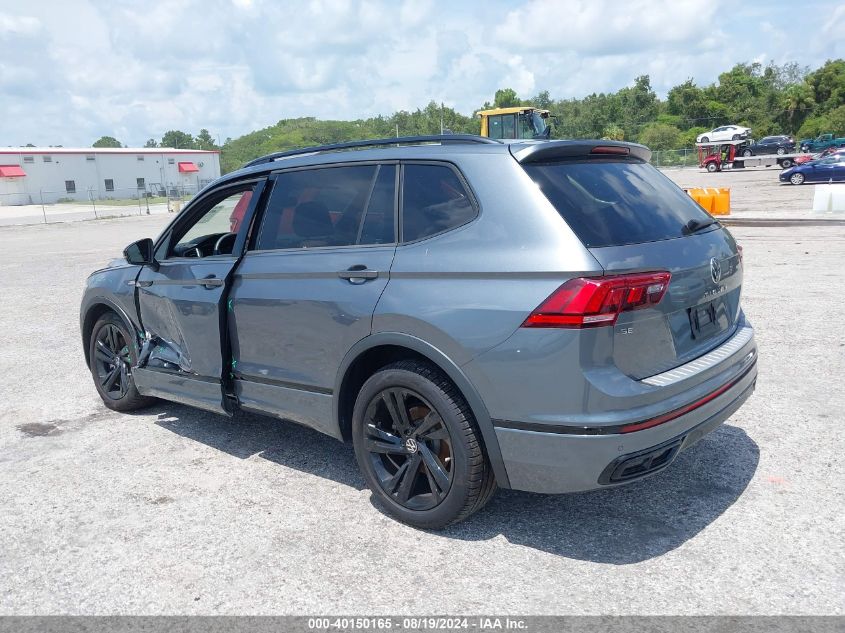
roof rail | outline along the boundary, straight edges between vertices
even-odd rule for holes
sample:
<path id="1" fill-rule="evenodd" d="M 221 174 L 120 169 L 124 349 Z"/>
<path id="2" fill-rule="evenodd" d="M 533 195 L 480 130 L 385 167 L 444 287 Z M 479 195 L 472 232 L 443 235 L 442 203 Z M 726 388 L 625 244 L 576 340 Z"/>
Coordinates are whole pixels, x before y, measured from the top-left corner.
<path id="1" fill-rule="evenodd" d="M 295 156 L 350 149 L 371 147 L 433 143 L 447 144 L 451 143 L 460 144 L 498 144 L 500 142 L 486 137 L 467 134 L 453 134 L 449 135 L 426 135 L 364 140 L 330 144 L 276 152 L 253 160 L 245 164 L 244 168 L 266 163 L 272 162 L 278 159 Z"/>

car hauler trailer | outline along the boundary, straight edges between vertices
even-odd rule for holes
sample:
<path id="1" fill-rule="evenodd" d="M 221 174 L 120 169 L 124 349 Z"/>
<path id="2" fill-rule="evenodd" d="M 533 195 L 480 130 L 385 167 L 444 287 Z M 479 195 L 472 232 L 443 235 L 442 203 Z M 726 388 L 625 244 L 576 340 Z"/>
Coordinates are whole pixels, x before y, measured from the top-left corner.
<path id="1" fill-rule="evenodd" d="M 807 155 L 803 153 L 778 154 L 751 156 L 744 156 L 743 151 L 750 142 L 747 138 L 729 141 L 696 143 L 698 150 L 699 166 L 710 172 L 722 171 L 724 169 L 739 169 L 747 167 L 769 167 L 777 164 L 780 168 L 785 169 L 794 165 L 796 157 Z"/>

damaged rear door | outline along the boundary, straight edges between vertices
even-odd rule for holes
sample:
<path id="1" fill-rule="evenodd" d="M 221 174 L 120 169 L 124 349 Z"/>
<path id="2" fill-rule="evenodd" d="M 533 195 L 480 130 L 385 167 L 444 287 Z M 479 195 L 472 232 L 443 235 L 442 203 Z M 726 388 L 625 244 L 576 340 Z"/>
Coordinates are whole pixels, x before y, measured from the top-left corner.
<path id="1" fill-rule="evenodd" d="M 263 188 L 262 180 L 241 183 L 205 194 L 186 209 L 185 215 L 174 224 L 157 246 L 155 266 L 143 266 L 135 282 L 137 303 L 145 338 L 137 367 L 133 372 L 139 392 L 221 413 L 228 413 L 224 389 L 225 365 L 229 350 L 226 335 L 226 302 L 232 274 L 240 259 L 248 228 Z"/>

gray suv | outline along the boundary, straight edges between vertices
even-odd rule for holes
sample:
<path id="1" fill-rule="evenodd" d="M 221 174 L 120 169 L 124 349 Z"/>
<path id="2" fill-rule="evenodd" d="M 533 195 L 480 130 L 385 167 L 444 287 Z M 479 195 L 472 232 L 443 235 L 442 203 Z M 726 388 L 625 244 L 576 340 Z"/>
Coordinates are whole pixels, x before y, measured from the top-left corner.
<path id="1" fill-rule="evenodd" d="M 506 144 L 477 136 L 395 138 L 318 147 L 269 155 L 215 181 L 196 196 L 155 241 L 145 238 L 126 247 L 124 259 L 90 275 L 80 309 L 84 351 L 98 392 L 108 408 L 127 412 L 162 398 L 230 416 L 238 408 L 294 421 L 352 444 L 365 480 L 388 514 L 417 527 L 436 529 L 467 517 L 485 505 L 497 487 L 560 494 L 618 485 L 656 473 L 734 413 L 751 394 L 757 377 L 755 336 L 741 309 L 742 255 L 731 234 L 649 163 L 650 152 L 644 146 L 607 141 L 523 141 Z"/>

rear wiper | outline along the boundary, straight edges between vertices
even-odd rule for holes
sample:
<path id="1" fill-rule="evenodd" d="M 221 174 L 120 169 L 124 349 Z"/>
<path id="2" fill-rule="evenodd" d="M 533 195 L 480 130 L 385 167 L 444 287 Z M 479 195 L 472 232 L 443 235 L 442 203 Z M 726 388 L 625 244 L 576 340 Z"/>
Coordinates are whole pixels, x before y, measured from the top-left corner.
<path id="1" fill-rule="evenodd" d="M 685 235 L 689 235 L 697 232 L 703 229 L 718 223 L 716 220 L 711 218 L 707 220 L 702 220 L 692 219 L 682 226 L 682 233 Z"/>

